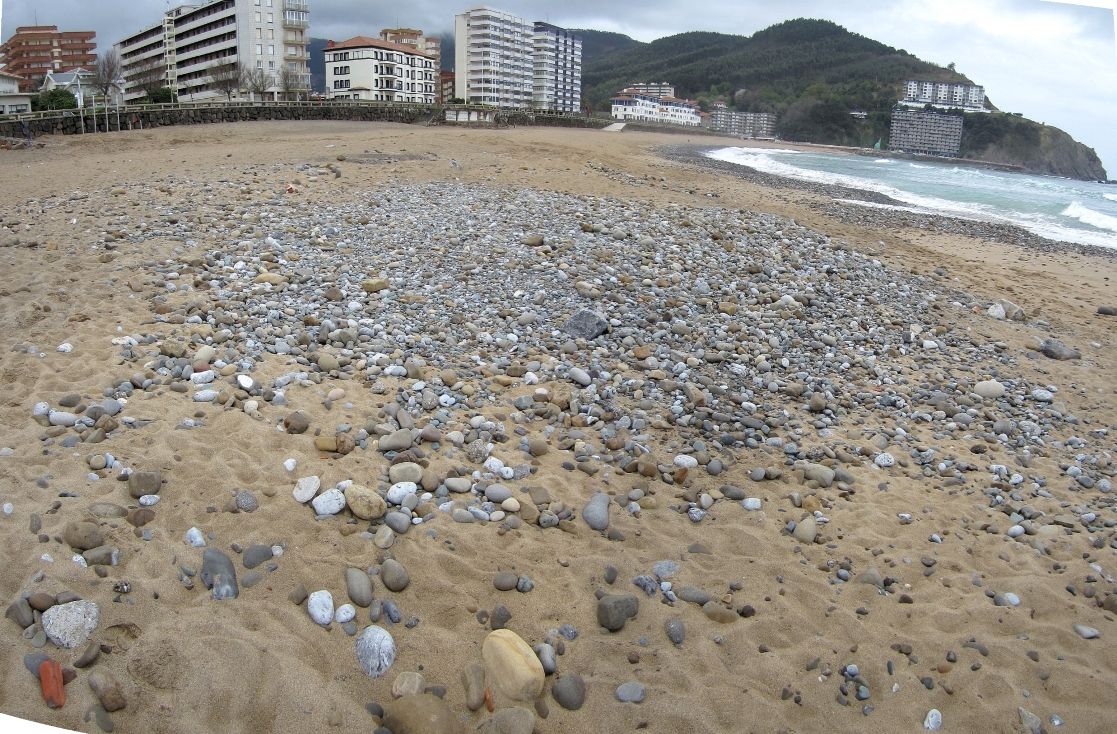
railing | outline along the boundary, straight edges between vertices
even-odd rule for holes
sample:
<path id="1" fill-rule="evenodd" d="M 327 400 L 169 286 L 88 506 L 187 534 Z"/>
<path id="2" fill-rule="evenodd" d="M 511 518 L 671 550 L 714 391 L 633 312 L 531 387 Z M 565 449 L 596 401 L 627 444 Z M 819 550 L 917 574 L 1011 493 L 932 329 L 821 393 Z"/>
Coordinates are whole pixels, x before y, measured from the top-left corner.
<path id="1" fill-rule="evenodd" d="M 283 6 L 285 10 L 288 10 L 304 12 L 309 12 L 309 8 L 308 3 L 301 0 L 284 0 Z"/>

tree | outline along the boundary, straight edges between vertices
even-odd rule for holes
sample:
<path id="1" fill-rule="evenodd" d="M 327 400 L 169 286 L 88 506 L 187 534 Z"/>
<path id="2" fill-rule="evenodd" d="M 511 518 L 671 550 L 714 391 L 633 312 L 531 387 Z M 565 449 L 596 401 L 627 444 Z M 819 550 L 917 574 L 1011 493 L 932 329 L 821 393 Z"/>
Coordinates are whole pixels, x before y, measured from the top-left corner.
<path id="1" fill-rule="evenodd" d="M 177 96 L 172 88 L 168 87 L 162 87 L 155 90 L 149 96 L 151 103 L 156 104 L 176 103 L 178 100 Z"/>
<path id="2" fill-rule="evenodd" d="M 261 68 L 251 69 L 245 73 L 245 84 L 250 92 L 260 96 L 261 101 L 264 95 L 274 84 L 274 80 L 271 75 Z"/>
<path id="3" fill-rule="evenodd" d="M 244 71 L 234 62 L 229 64 L 216 63 L 210 66 L 208 70 L 211 78 L 211 87 L 227 95 L 227 100 L 231 101 L 232 95 L 242 89 L 245 85 Z"/>
<path id="4" fill-rule="evenodd" d="M 165 86 L 165 72 L 162 62 L 156 59 L 144 63 L 135 67 L 127 79 L 129 87 L 139 90 L 144 96 L 149 98 L 159 89 Z"/>
<path id="5" fill-rule="evenodd" d="M 115 50 L 110 50 L 99 56 L 92 78 L 93 87 L 103 97 L 110 97 L 121 74 L 121 64 L 120 59 Z"/>
<path id="6" fill-rule="evenodd" d="M 285 100 L 289 100 L 292 94 L 303 91 L 300 76 L 296 71 L 285 67 L 280 72 L 278 79 L 278 86 Z"/>
<path id="7" fill-rule="evenodd" d="M 73 109 L 77 108 L 77 101 L 75 95 L 69 91 L 61 88 L 56 88 L 41 93 L 37 96 L 32 98 L 32 107 L 33 111 L 39 111 L 65 109 Z"/>

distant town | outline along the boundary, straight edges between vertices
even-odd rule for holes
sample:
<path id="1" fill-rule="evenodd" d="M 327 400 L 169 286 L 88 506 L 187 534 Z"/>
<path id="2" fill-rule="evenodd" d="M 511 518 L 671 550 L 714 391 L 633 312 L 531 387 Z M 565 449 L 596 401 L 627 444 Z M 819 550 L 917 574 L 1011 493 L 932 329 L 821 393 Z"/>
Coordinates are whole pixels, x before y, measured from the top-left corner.
<path id="1" fill-rule="evenodd" d="M 311 9 L 307 0 L 214 0 L 203 4 L 172 7 L 98 57 L 94 31 L 59 30 L 57 26 L 21 26 L 0 47 L 0 115 L 17 115 L 59 107 L 114 106 L 152 103 L 273 102 L 323 100 L 446 107 L 457 105 L 540 111 L 558 115 L 594 115 L 582 96 L 582 36 L 547 22 L 531 21 L 489 6 L 474 6 L 455 16 L 453 71 L 443 70 L 442 39 L 412 28 L 386 28 L 376 36 L 357 35 L 344 40 L 327 40 L 322 52 L 325 69 L 325 88 L 313 89 L 311 69 Z M 702 128 L 743 139 L 776 139 L 777 114 L 737 111 L 720 101 L 709 103 L 704 111 L 699 101 L 678 97 L 671 81 L 644 80 L 616 90 L 607 110 L 617 125 Z M 982 86 L 911 79 L 891 114 L 890 150 L 943 157 L 958 157 L 962 134 L 962 112 L 987 111 Z M 445 109 L 446 119 L 457 119 L 458 110 Z M 851 110 L 853 116 L 863 120 L 867 112 Z"/>

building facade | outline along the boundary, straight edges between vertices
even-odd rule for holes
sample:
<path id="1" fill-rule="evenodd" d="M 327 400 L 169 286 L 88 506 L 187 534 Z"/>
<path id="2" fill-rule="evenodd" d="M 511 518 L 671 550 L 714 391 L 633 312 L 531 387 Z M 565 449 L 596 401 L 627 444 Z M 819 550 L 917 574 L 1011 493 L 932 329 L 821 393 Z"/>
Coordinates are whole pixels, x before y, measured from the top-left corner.
<path id="1" fill-rule="evenodd" d="M 570 31 L 544 22 L 535 22 L 534 27 L 533 60 L 533 107 L 563 113 L 580 112 L 581 103 L 582 38 Z"/>
<path id="2" fill-rule="evenodd" d="M 455 94 L 454 88 L 455 84 L 455 73 L 452 71 L 439 71 L 440 83 L 440 97 L 438 102 L 444 104 L 449 103 L 450 100 L 454 98 Z"/>
<path id="3" fill-rule="evenodd" d="M 436 68 L 441 68 L 441 38 L 424 36 L 421 30 L 400 28 L 396 29 L 382 29 L 379 39 L 393 43 L 410 46 L 415 50 L 434 58 Z"/>
<path id="4" fill-rule="evenodd" d="M 30 101 L 31 97 L 29 93 L 20 91 L 20 84 L 26 80 L 22 77 L 5 72 L 0 70 L 0 115 L 30 112 Z"/>
<path id="5" fill-rule="evenodd" d="M 908 80 L 905 85 L 905 95 L 900 104 L 911 107 L 922 107 L 928 104 L 942 108 L 954 108 L 969 111 L 984 111 L 985 94 L 982 86 L 957 83 L 949 83 L 913 80 Z"/>
<path id="6" fill-rule="evenodd" d="M 530 108 L 533 104 L 533 77 L 534 25 L 512 14 L 485 6 L 477 6 L 455 17 L 455 97 L 462 98 L 467 103 L 516 108 Z"/>
<path id="7" fill-rule="evenodd" d="M 413 46 L 393 43 L 379 39 L 359 36 L 339 43 L 328 42 L 324 50 L 326 65 L 326 82 L 327 94 L 330 99 L 361 99 L 374 101 L 411 103 L 434 105 L 438 98 L 441 82 L 434 57 L 418 51 Z"/>
<path id="8" fill-rule="evenodd" d="M 659 98 L 675 98 L 675 86 L 664 82 L 658 83 L 638 83 L 629 85 L 625 88 L 639 93 Z"/>
<path id="9" fill-rule="evenodd" d="M 657 97 L 627 88 L 611 100 L 612 118 L 627 122 L 654 122 L 687 126 L 701 126 L 703 118 L 697 102 L 671 97 Z"/>
<path id="10" fill-rule="evenodd" d="M 85 69 L 76 69 L 72 71 L 56 73 L 49 71 L 42 85 L 42 91 L 49 91 L 56 88 L 68 91 L 78 99 L 80 105 L 86 102 L 94 101 L 91 96 L 96 98 L 96 104 L 103 104 L 104 100 L 100 92 L 95 85 L 95 73 Z M 124 79 L 118 79 L 109 87 L 108 104 L 113 105 L 124 104 Z"/>
<path id="11" fill-rule="evenodd" d="M 963 119 L 960 115 L 908 110 L 896 108 L 892 113 L 889 148 L 894 151 L 956 158 L 959 152 L 963 125 Z"/>
<path id="12" fill-rule="evenodd" d="M 212 74 L 215 68 L 235 65 L 243 72 L 262 73 L 267 82 L 266 90 L 260 93 L 273 98 L 309 94 L 310 86 L 308 43 L 309 7 L 305 0 L 213 0 L 200 5 L 182 5 L 167 11 L 160 22 L 116 43 L 126 85 L 125 99 L 129 101 L 145 96 L 152 85 L 170 87 L 182 102 L 227 96 L 216 84 Z"/>
<path id="13" fill-rule="evenodd" d="M 94 31 L 77 31 L 59 32 L 56 26 L 18 26 L 15 34 L 0 46 L 0 60 L 5 72 L 21 77 L 20 91 L 29 92 L 38 91 L 48 72 L 64 72 L 79 68 L 92 68 L 97 63 L 95 36 Z"/>
<path id="14" fill-rule="evenodd" d="M 724 108 L 714 107 L 710 113 L 710 129 L 716 131 L 749 139 L 774 139 L 775 131 L 776 115 L 772 113 L 757 113 L 732 111 Z"/>

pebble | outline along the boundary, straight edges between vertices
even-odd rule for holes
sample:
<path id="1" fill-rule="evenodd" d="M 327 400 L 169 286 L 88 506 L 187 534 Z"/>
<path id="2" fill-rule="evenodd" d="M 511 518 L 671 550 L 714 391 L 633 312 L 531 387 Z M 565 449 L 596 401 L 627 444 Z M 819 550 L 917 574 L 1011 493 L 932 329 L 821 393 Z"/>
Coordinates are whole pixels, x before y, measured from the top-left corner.
<path id="1" fill-rule="evenodd" d="M 579 710 L 585 702 L 586 690 L 585 682 L 581 676 L 576 674 L 565 674 L 556 681 L 552 688 L 552 695 L 559 705 L 568 710 Z"/>
<path id="2" fill-rule="evenodd" d="M 388 559 L 383 562 L 380 571 L 380 578 L 385 587 L 391 591 L 396 592 L 404 591 L 409 584 L 409 576 L 403 565 L 393 559 Z"/>
<path id="3" fill-rule="evenodd" d="M 545 675 L 543 667 L 533 650 L 514 632 L 505 628 L 489 632 L 482 645 L 482 656 L 485 667 L 487 679 L 504 695 L 516 701 L 534 701 L 543 689 Z"/>
<path id="4" fill-rule="evenodd" d="M 53 606 L 43 612 L 40 622 L 42 630 L 50 641 L 59 647 L 73 649 L 83 644 L 98 626 L 100 621 L 100 611 L 98 605 L 93 602 L 80 600 Z"/>
<path id="5" fill-rule="evenodd" d="M 326 491 L 314 498 L 311 503 L 316 515 L 334 515 L 342 511 L 346 506 L 345 496 L 342 491 L 335 488 Z"/>
<path id="6" fill-rule="evenodd" d="M 520 707 L 510 707 L 497 710 L 492 717 L 487 732 L 491 734 L 532 734 L 535 727 L 535 715 L 533 711 Z"/>
<path id="7" fill-rule="evenodd" d="M 355 568 L 347 568 L 345 575 L 347 594 L 353 604 L 366 609 L 373 604 L 373 589 L 372 582 L 369 576 L 364 570 Z"/>
<path id="8" fill-rule="evenodd" d="M 646 691 L 644 684 L 637 682 L 628 682 L 617 687 L 615 694 L 618 701 L 622 702 L 641 703 L 645 699 Z"/>
<path id="9" fill-rule="evenodd" d="M 1074 631 L 1084 639 L 1093 639 L 1099 637 L 1099 631 L 1095 628 L 1080 624 L 1074 625 Z"/>
<path id="10" fill-rule="evenodd" d="M 334 605 L 331 593 L 327 590 L 319 590 L 310 594 L 307 600 L 307 611 L 312 620 L 322 626 L 328 625 L 334 620 Z"/>
<path id="11" fill-rule="evenodd" d="M 239 597 L 239 589 L 234 564 L 228 555 L 218 549 L 207 547 L 203 552 L 203 564 L 201 569 L 200 576 L 206 588 L 212 590 L 212 597 L 217 600 Z"/>
<path id="12" fill-rule="evenodd" d="M 271 560 L 272 556 L 272 550 L 270 545 L 256 544 L 244 550 L 242 557 L 242 563 L 246 569 L 253 569 L 267 561 Z"/>
<path id="13" fill-rule="evenodd" d="M 941 729 L 943 722 L 941 713 L 936 709 L 931 709 L 926 716 L 923 725 L 925 730 L 936 731 Z"/>
<path id="14" fill-rule="evenodd" d="M 396 660 L 396 646 L 390 633 L 381 627 L 373 625 L 366 628 L 360 635 L 355 642 L 356 653 L 359 666 L 369 677 L 378 678 L 384 675 Z"/>
<path id="15" fill-rule="evenodd" d="M 596 612 L 598 624 L 608 630 L 617 631 L 623 628 L 628 619 L 634 618 L 637 614 L 639 609 L 639 601 L 637 597 L 632 595 L 619 595 L 617 596 L 606 596 L 597 601 Z"/>
<path id="16" fill-rule="evenodd" d="M 304 504 L 314 498 L 321 486 L 320 478 L 316 476 L 311 476 L 298 479 L 293 492 L 294 499 L 300 503 Z"/>
<path id="17" fill-rule="evenodd" d="M 685 626 L 681 620 L 676 618 L 668 621 L 666 625 L 666 635 L 671 642 L 676 645 L 681 645 L 685 639 L 686 633 Z"/>
<path id="18" fill-rule="evenodd" d="M 127 705 L 123 690 L 112 674 L 105 670 L 96 670 L 89 674 L 88 683 L 106 713 L 124 709 Z"/>

